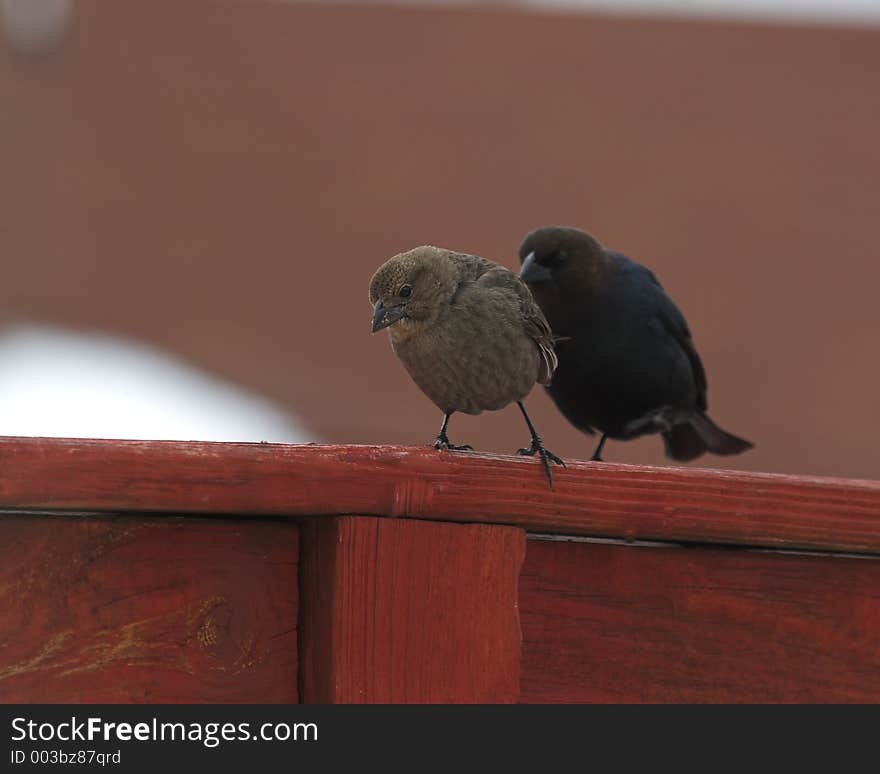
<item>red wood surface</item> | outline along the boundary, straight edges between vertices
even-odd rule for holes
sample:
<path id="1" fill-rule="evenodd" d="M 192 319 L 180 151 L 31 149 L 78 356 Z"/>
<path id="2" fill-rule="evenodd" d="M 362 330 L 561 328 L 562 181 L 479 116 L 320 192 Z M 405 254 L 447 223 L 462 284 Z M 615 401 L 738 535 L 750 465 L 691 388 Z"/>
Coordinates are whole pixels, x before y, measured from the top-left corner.
<path id="1" fill-rule="evenodd" d="M 343 517 L 330 520 L 307 520 L 303 526 L 301 656 L 303 701 L 315 703 L 510 703 L 518 700 L 521 638 L 517 610 L 517 585 L 525 548 L 525 532 L 515 528 L 490 525 L 466 525 L 359 517 Z"/>
<path id="2" fill-rule="evenodd" d="M 786 554 L 776 552 L 666 547 L 637 547 L 579 542 L 529 540 L 521 581 L 520 602 L 523 637 L 521 702 L 879 702 L 880 689 L 880 559 Z"/>
<path id="3" fill-rule="evenodd" d="M 880 482 L 665 467 L 650 467 L 570 461 L 567 469 L 554 469 L 554 488 L 550 491 L 538 460 L 438 451 L 429 448 L 118 441 L 16 438 L 0 438 L 0 508 L 41 508 L 87 510 L 131 510 L 266 515 L 309 515 L 350 513 L 510 524 L 533 531 L 610 537 L 709 542 L 880 553 Z"/>
<path id="4" fill-rule="evenodd" d="M 0 703 L 160 702 L 295 702 L 297 698 L 297 598 L 298 530 L 294 524 L 279 522 L 158 518 L 73 518 L 0 515 Z"/>

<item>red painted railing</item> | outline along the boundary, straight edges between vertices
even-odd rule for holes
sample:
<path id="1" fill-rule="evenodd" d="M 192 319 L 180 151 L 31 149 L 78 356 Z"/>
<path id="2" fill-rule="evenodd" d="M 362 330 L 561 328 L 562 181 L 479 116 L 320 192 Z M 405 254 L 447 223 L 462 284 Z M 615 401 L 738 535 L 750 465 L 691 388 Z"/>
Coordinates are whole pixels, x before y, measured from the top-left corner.
<path id="1" fill-rule="evenodd" d="M 777 701 L 878 701 L 880 692 L 880 482 L 573 462 L 555 471 L 552 491 L 536 460 L 396 447 L 314 446 L 0 438 L 0 701 L 142 702 Z"/>

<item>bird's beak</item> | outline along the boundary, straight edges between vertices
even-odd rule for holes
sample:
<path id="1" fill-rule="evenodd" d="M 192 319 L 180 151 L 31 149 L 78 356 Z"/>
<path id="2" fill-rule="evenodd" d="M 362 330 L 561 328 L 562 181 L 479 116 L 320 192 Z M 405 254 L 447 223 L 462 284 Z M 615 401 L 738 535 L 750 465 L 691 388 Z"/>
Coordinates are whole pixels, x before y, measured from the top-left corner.
<path id="1" fill-rule="evenodd" d="M 375 304 L 372 325 L 372 332 L 374 333 L 393 324 L 404 316 L 404 312 L 403 308 L 399 306 L 387 308 L 383 305 L 382 299 L 378 299 Z"/>
<path id="2" fill-rule="evenodd" d="M 553 279 L 551 271 L 537 262 L 535 258 L 535 253 L 532 252 L 528 254 L 523 262 L 520 273 L 520 279 L 527 283 L 537 284 L 549 282 Z"/>

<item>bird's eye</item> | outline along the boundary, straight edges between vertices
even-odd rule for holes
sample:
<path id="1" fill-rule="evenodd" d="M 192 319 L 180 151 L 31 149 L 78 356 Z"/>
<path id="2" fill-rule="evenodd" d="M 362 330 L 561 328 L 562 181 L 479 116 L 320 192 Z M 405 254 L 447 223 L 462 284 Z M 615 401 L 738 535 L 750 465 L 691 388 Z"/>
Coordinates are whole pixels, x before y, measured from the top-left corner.
<path id="1" fill-rule="evenodd" d="M 400 289 L 398 295 L 403 298 L 409 298 L 412 293 L 412 288 L 409 284 L 404 284 Z"/>

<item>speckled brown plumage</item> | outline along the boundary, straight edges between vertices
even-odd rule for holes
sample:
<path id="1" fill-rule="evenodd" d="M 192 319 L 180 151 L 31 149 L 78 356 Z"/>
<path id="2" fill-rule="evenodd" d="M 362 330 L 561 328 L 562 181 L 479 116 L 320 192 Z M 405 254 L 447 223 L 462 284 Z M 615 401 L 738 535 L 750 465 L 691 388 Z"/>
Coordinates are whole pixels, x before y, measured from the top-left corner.
<path id="1" fill-rule="evenodd" d="M 424 245 L 393 257 L 378 269 L 370 283 L 370 300 L 374 307 L 373 331 L 388 326 L 392 347 L 417 385 L 445 413 L 444 423 L 435 445 L 439 448 L 454 448 L 444 434 L 449 416 L 455 412 L 478 414 L 485 410 L 497 410 L 517 401 L 532 432 L 532 445 L 521 453 L 540 454 L 550 476 L 548 460 L 562 462 L 544 449 L 521 403 L 535 383 L 549 384 L 557 363 L 550 326 L 525 285 L 514 273 L 484 258 Z"/>

